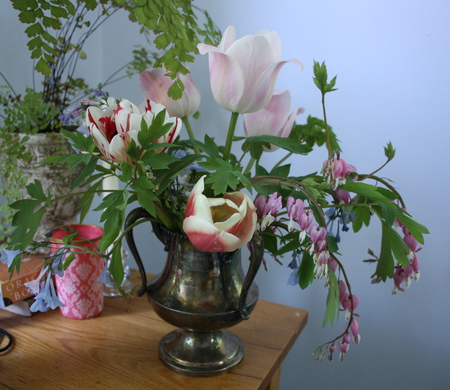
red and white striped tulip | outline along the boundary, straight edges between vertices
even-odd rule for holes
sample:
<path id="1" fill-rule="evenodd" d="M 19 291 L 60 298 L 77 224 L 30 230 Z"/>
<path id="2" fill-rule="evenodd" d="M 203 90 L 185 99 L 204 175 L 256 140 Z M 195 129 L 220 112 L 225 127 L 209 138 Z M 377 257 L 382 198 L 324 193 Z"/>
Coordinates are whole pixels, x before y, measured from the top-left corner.
<path id="1" fill-rule="evenodd" d="M 141 146 L 138 140 L 138 134 L 141 130 L 141 122 L 144 121 L 149 126 L 158 113 L 165 109 L 163 105 L 155 103 L 149 100 L 141 104 L 139 107 L 127 100 L 123 99 L 117 103 L 108 99 L 108 104 L 100 106 L 89 106 L 86 113 L 86 123 L 90 133 L 103 155 L 108 159 L 116 162 L 125 161 L 132 163 L 131 159 L 126 152 L 132 140 L 134 140 L 137 146 Z M 182 126 L 181 119 L 169 116 L 166 111 L 165 123 L 171 123 L 172 125 L 168 132 L 158 139 L 155 143 L 172 143 L 178 134 Z M 165 147 L 155 151 L 155 153 L 160 153 L 166 150 Z"/>
<path id="2" fill-rule="evenodd" d="M 205 252 L 231 252 L 243 247 L 250 241 L 254 233 L 256 226 L 257 217 L 254 204 L 246 194 L 239 192 L 225 193 L 222 198 L 208 198 L 203 194 L 204 188 L 204 175 L 196 184 L 193 188 L 188 200 L 183 227 L 184 231 L 192 244 L 198 249 Z"/>

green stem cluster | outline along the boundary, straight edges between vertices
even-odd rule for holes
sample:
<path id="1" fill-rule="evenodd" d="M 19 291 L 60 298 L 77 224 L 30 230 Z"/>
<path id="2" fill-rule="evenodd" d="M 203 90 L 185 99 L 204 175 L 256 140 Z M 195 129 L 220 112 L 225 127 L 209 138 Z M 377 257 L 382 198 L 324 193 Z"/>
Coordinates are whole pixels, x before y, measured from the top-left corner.
<path id="1" fill-rule="evenodd" d="M 231 150 L 235 132 L 238 118 L 240 113 L 232 112 L 228 129 L 225 147 L 223 155 L 223 159 L 228 162 L 231 152 Z"/>

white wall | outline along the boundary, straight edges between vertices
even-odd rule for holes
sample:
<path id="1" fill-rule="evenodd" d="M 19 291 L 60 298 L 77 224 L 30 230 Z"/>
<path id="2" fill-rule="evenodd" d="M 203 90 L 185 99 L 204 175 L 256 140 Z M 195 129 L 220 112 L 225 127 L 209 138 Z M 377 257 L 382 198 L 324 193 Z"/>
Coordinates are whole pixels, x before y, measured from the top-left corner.
<path id="1" fill-rule="evenodd" d="M 338 90 L 328 97 L 328 119 L 341 140 L 345 159 L 356 166 L 360 172 L 367 172 L 383 163 L 383 146 L 390 140 L 397 149 L 397 157 L 382 173 L 394 180 L 414 216 L 429 227 L 431 232 L 420 255 L 422 278 L 406 292 L 391 296 L 392 284 L 370 285 L 371 267 L 361 262 L 368 247 L 378 250 L 379 235 L 375 226 L 356 236 L 349 233 L 343 237 L 342 254 L 349 271 L 353 289 L 360 299 L 360 318 L 361 346 L 352 345 L 344 362 L 314 362 L 310 356 L 314 348 L 341 330 L 343 322 L 332 328 L 322 328 L 325 292 L 320 281 L 305 291 L 285 285 L 290 271 L 269 260 L 270 272 L 261 271 L 257 279 L 263 299 L 306 309 L 310 312 L 309 323 L 283 364 L 281 389 L 433 389 L 449 389 L 450 338 L 449 333 L 450 313 L 449 252 L 447 248 L 449 207 L 447 197 L 450 189 L 446 155 L 450 141 L 448 113 L 450 79 L 448 74 L 450 31 L 449 19 L 450 3 L 444 0 L 379 0 L 341 1 L 323 0 L 307 1 L 229 0 L 225 1 L 195 0 L 196 4 L 207 9 L 222 31 L 230 24 L 235 24 L 238 36 L 255 33 L 266 28 L 278 31 L 283 43 L 283 58 L 298 58 L 306 65 L 302 73 L 290 63 L 280 72 L 278 87 L 290 89 L 294 99 L 293 106 L 305 106 L 304 120 L 308 114 L 320 116 L 320 98 L 312 82 L 312 61 L 326 61 L 331 75 L 338 75 Z M 119 15 L 103 29 L 102 41 L 94 44 L 91 57 L 99 60 L 92 69 L 106 76 L 131 52 L 133 43 L 143 43 L 136 26 L 130 26 L 125 15 Z M 21 25 L 14 20 L 15 12 L 7 2 L 0 4 L 0 70 L 16 73 L 16 81 L 21 82 L 29 68 Z M 194 125 L 201 131 L 220 138 L 226 130 L 228 114 L 221 111 L 212 101 L 207 78 L 207 57 L 200 56 L 191 70 L 202 91 L 201 119 Z M 108 89 L 111 95 L 139 102 L 142 96 L 136 78 L 118 83 Z M 154 238 L 142 240 L 143 252 L 161 251 L 148 261 L 148 271 L 158 272 L 164 261 L 162 247 Z M 325 157 L 325 151 L 318 151 L 309 157 L 294 162 L 300 174 L 317 170 Z"/>

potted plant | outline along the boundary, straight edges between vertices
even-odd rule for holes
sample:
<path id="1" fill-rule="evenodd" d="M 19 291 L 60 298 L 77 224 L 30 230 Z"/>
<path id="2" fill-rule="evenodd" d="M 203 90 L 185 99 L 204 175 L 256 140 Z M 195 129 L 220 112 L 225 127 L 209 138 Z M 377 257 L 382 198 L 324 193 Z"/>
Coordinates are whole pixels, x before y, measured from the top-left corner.
<path id="1" fill-rule="evenodd" d="M 21 93 L 15 91 L 5 75 L 0 72 L 0 99 L 3 109 L 0 113 L 0 158 L 5 168 L 2 174 L 2 184 L 0 195 L 5 199 L 0 209 L 2 231 L 0 238 L 5 239 L 11 232 L 10 226 L 12 214 L 10 203 L 27 195 L 24 185 L 35 180 L 35 166 L 42 170 L 39 180 L 56 172 L 56 180 L 61 188 L 59 195 L 65 194 L 80 172 L 82 168 L 64 165 L 53 167 L 42 165 L 42 157 L 52 153 L 69 154 L 73 152 L 70 143 L 60 135 L 60 130 L 71 125 L 76 129 L 80 97 L 94 96 L 95 92 L 121 77 L 140 72 L 155 62 L 164 63 L 170 71 L 171 76 L 175 78 L 178 73 L 187 71 L 182 63 L 193 60 L 188 51 L 193 51 L 200 35 L 207 36 L 216 34 L 212 23 L 206 13 L 208 22 L 202 30 L 197 26 L 193 7 L 190 1 L 175 1 L 142 5 L 140 1 L 102 0 L 59 0 L 48 2 L 43 0 L 34 2 L 23 0 L 11 0 L 12 5 L 18 12 L 19 19 L 27 26 L 25 32 L 29 38 L 28 47 L 32 58 L 35 62 L 35 72 L 43 76 L 42 83 Z M 77 63 L 87 57 L 83 47 L 86 41 L 109 17 L 122 8 L 129 12 L 130 20 L 142 24 L 142 31 L 150 42 L 152 30 L 155 34 L 153 41 L 156 48 L 152 53 L 145 48 L 135 49 L 133 61 L 120 68 L 124 74 L 115 74 L 95 89 L 88 86 L 83 78 L 76 75 Z M 48 219 L 39 231 L 40 240 L 51 225 L 57 225 L 64 221 L 71 221 L 76 215 L 77 198 L 65 198 L 64 203 L 54 204 L 51 211 L 47 213 Z M 172 96 L 180 96 L 183 86 L 178 78 L 171 91 Z M 160 20 L 168 17 L 179 21 L 176 31 Z M 173 46 L 158 58 L 157 50 L 166 49 L 169 45 Z M 44 184 L 44 188 L 55 188 L 55 184 Z M 59 173 L 64 173 L 64 179 L 60 179 Z M 167 15 L 160 16 L 164 11 Z"/>
<path id="2" fill-rule="evenodd" d="M 141 74 L 143 88 L 148 92 L 144 104 L 138 106 L 125 99 L 104 98 L 101 102 L 87 105 L 86 124 L 88 135 L 64 132 L 82 152 L 68 157 L 51 158 L 52 162 L 86 163 L 85 174 L 94 173 L 89 180 L 90 187 L 82 197 L 83 215 L 89 210 L 93 198 L 105 178 L 117 177 L 125 186 L 110 191 L 99 206 L 105 233 L 97 249 L 102 257 L 111 259 L 109 269 L 120 286 L 124 274 L 120 254 L 122 239 L 141 221 L 126 219 L 126 205 L 139 204 L 140 215 L 169 231 L 166 236 L 183 236 L 200 252 L 222 253 L 212 257 L 215 265 L 221 258 L 226 264 L 231 253 L 247 245 L 255 234 L 263 236 L 263 242 L 252 246 L 277 258 L 289 255 L 292 272 L 288 282 L 304 289 L 316 280 L 322 280 L 328 292 L 324 324 L 337 322 L 341 310 L 345 312 L 345 325 L 335 338 L 324 343 L 315 351 L 316 358 L 332 357 L 336 350 L 342 360 L 352 342 L 359 343 L 358 300 L 345 270 L 353 265 L 340 254 L 339 244 L 344 232 L 350 229 L 357 233 L 376 218 L 381 228 L 381 242 L 379 254 L 371 250 L 368 262 L 375 266 L 371 284 L 393 280 L 394 293 L 402 289 L 419 276 L 418 252 L 428 230 L 411 216 L 401 195 L 391 182 L 377 173 L 396 156 L 391 142 L 384 149 L 386 163 L 367 174 L 341 158 L 341 149 L 326 117 L 326 95 L 336 90 L 336 77 L 329 79 L 325 64 L 314 63 L 314 82 L 319 90 L 323 119 L 308 117 L 304 124 L 293 123 L 301 108 L 291 112 L 289 91 L 274 91 L 276 78 L 285 61 L 281 61 L 281 43 L 277 33 L 265 30 L 256 35 L 237 39 L 231 25 L 225 32 L 219 45 L 198 44 L 200 54 L 209 54 L 211 87 L 216 103 L 231 114 L 225 144 L 218 144 L 212 132 L 199 141 L 187 118 L 197 110 L 199 92 L 190 77 L 184 76 L 185 89 L 181 100 L 168 99 L 167 94 L 174 81 L 158 68 Z M 39 212 L 54 201 L 53 195 L 44 192 L 38 181 L 27 186 L 32 199 L 19 201 L 14 204 L 16 225 L 9 248 L 2 258 L 12 271 L 20 266 L 20 252 L 51 244 L 31 240 L 38 223 Z M 54 308 L 56 300 L 50 288 L 52 274 L 64 272 L 72 258 L 74 232 L 69 236 L 56 254 L 46 257 L 40 277 L 33 285 L 39 307 Z M 291 162 L 303 167 L 302 160 L 317 145 L 324 149 L 324 163 L 299 176 L 291 174 Z M 276 148 L 282 148 L 288 154 L 273 166 L 264 165 L 262 155 Z M 171 275 L 177 289 L 183 281 L 183 270 L 179 269 Z M 237 133 L 239 115 L 243 115 L 244 131 Z M 219 265 L 211 270 L 210 278 L 219 277 Z M 187 129 L 187 136 L 180 131 L 182 121 Z M 165 241 L 171 251 L 173 241 Z M 104 160 L 110 164 L 109 169 L 103 166 Z M 144 284 L 142 291 L 151 294 Z M 301 67 L 300 61 L 290 60 Z"/>

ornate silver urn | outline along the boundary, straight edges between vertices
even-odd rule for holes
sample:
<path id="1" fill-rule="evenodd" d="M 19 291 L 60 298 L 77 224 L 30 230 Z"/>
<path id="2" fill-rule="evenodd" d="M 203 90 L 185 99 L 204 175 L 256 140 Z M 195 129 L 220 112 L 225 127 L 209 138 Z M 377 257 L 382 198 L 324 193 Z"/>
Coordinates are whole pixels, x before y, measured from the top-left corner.
<path id="1" fill-rule="evenodd" d="M 164 245 L 168 255 L 164 270 L 147 284 L 146 273 L 134 241 L 132 227 L 126 236 L 129 247 L 139 267 L 143 285 L 138 293 L 139 297 L 146 293 L 155 312 L 164 320 L 179 329 L 168 334 L 160 341 L 158 351 L 162 362 L 175 371 L 189 376 L 211 376 L 225 373 L 236 367 L 244 357 L 244 345 L 238 337 L 225 329 L 231 327 L 248 318 L 258 299 L 258 287 L 253 281 L 261 263 L 264 251 L 261 235 L 256 233 L 250 243 L 251 260 L 246 276 L 241 265 L 241 249 L 227 253 L 202 252 L 194 248 L 186 236 L 172 232 L 157 224 L 153 224 L 153 231 Z M 141 218 L 150 218 L 149 214 L 142 208 L 137 208 L 128 215 L 125 226 L 126 230 Z"/>

